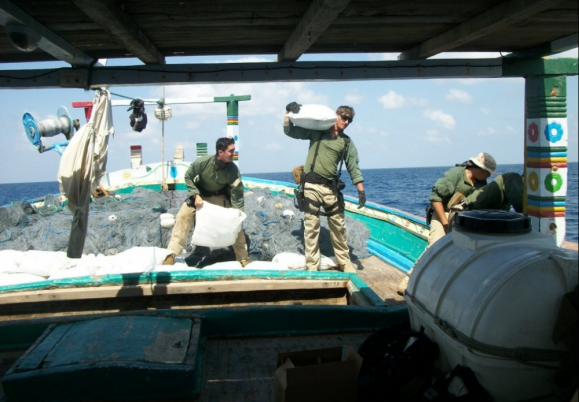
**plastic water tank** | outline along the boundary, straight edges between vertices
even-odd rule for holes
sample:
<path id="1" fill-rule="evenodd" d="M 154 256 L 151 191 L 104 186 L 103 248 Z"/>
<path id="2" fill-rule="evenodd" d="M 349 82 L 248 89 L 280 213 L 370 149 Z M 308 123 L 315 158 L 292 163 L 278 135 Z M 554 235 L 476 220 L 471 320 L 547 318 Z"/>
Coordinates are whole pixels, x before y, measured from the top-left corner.
<path id="1" fill-rule="evenodd" d="M 428 248 L 414 267 L 405 296 L 413 329 L 425 328 L 427 335 L 440 346 L 439 367 L 447 373 L 458 364 L 471 368 L 484 388 L 498 401 L 518 401 L 553 394 L 552 380 L 557 368 L 568 353 L 564 345 L 553 341 L 553 330 L 564 294 L 572 292 L 578 284 L 578 253 L 556 247 L 548 235 L 531 231 L 530 217 L 512 212 L 496 211 L 468 211 L 457 215 L 453 231 Z"/>

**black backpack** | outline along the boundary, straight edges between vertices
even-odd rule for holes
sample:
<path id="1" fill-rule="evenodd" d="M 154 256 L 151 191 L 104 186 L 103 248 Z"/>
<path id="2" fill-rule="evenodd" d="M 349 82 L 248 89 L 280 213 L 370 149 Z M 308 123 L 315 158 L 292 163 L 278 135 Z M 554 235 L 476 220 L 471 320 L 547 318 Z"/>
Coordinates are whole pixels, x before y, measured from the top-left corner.
<path id="1" fill-rule="evenodd" d="M 417 400 L 431 385 L 434 378 L 441 375 L 435 368 L 435 361 L 438 356 L 439 350 L 437 344 L 431 341 L 424 333 L 424 327 L 418 332 L 411 330 L 408 323 L 402 323 L 391 327 L 383 329 L 369 337 L 359 348 L 358 353 L 364 359 L 358 379 L 358 401 L 368 402 L 389 400 L 394 401 L 408 401 Z"/>

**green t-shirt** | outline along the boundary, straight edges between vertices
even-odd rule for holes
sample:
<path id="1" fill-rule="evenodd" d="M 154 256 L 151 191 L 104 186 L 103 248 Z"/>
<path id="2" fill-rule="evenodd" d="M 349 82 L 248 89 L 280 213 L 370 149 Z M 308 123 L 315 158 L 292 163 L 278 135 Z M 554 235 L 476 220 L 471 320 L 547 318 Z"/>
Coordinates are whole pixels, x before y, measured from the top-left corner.
<path id="1" fill-rule="evenodd" d="M 343 133 L 336 137 L 332 137 L 330 130 L 321 131 L 311 130 L 296 126 L 291 123 L 284 125 L 284 133 L 292 138 L 310 141 L 308 154 L 304 166 L 304 171 L 306 174 L 312 171 L 312 165 L 318 144 L 320 142 L 318 154 L 315 161 L 314 172 L 329 180 L 335 180 L 337 176 L 336 172 L 341 158 L 342 152 L 346 146 L 345 138 L 349 138 Z M 344 163 L 351 177 L 352 183 L 356 184 L 364 181 L 359 165 L 358 151 L 352 140 L 350 140 L 344 156 Z"/>
<path id="2" fill-rule="evenodd" d="M 233 163 L 229 163 L 226 168 L 218 171 L 216 168 L 215 155 L 207 155 L 199 158 L 194 162 L 190 166 L 185 174 L 185 182 L 188 188 L 188 196 L 197 195 L 201 195 L 199 188 L 211 193 L 220 191 L 229 186 L 231 191 L 231 205 L 237 209 L 243 210 L 244 206 L 244 198 L 243 196 L 244 188 L 238 167 Z"/>

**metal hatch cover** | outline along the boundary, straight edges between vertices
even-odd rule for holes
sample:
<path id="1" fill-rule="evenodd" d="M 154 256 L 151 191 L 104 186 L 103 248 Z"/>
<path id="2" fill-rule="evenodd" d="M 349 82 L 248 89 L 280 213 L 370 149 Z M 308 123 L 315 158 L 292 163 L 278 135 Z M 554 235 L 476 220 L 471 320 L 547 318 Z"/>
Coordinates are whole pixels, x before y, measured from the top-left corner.
<path id="1" fill-rule="evenodd" d="M 144 401 L 158 399 L 190 398 L 198 395 L 196 378 L 200 375 L 202 366 L 198 364 L 201 322 L 197 319 L 139 316 L 124 316 L 103 318 L 67 324 L 51 325 L 38 340 L 8 371 L 2 380 L 5 395 L 12 401 L 62 401 L 123 400 Z"/>

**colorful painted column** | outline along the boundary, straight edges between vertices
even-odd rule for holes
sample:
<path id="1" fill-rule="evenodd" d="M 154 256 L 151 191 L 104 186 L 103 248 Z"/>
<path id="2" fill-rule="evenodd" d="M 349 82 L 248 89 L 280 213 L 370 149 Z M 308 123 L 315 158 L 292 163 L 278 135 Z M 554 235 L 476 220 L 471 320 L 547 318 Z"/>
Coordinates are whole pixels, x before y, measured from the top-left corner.
<path id="1" fill-rule="evenodd" d="M 239 101 L 244 101 L 251 100 L 251 96 L 249 95 L 236 96 L 232 94 L 228 97 L 215 97 L 214 102 L 227 102 L 227 136 L 233 138 L 235 142 L 235 146 L 236 150 L 234 158 L 234 162 L 239 166 L 239 153 L 241 146 L 239 138 L 239 129 L 238 125 L 239 121 L 239 109 L 238 105 Z"/>
<path id="2" fill-rule="evenodd" d="M 526 78 L 526 153 L 525 157 L 526 213 L 531 217 L 533 230 L 550 235 L 558 247 L 563 242 L 565 235 L 566 200 L 568 171 L 567 160 L 568 132 L 567 115 L 566 76 L 531 76 Z"/>

